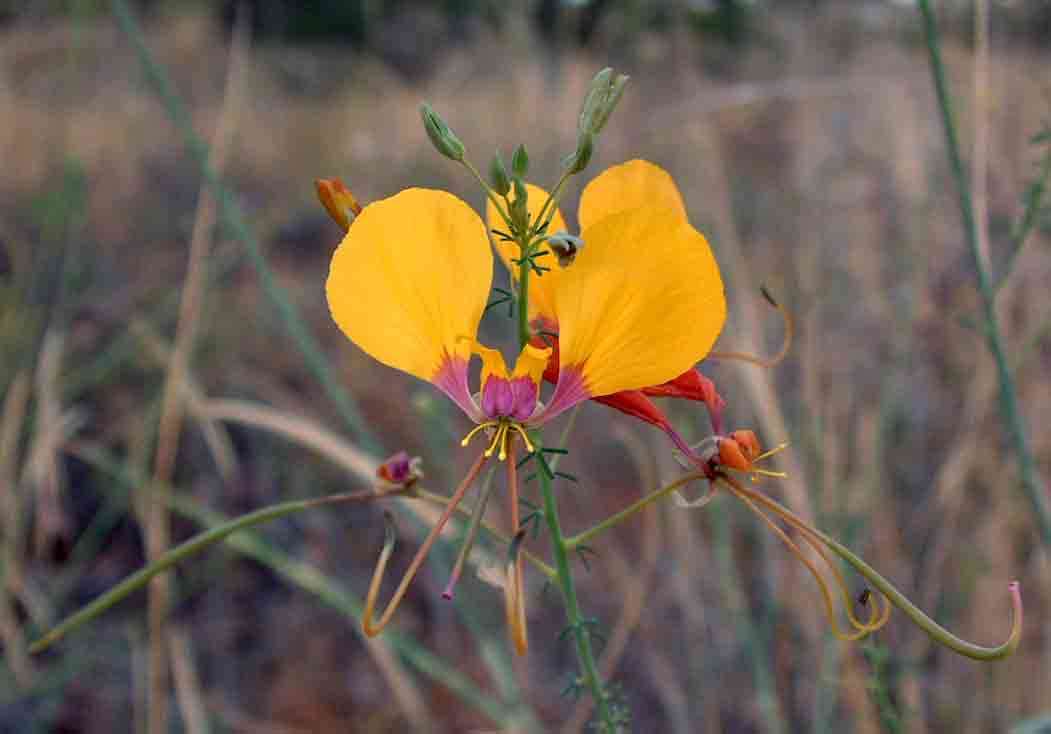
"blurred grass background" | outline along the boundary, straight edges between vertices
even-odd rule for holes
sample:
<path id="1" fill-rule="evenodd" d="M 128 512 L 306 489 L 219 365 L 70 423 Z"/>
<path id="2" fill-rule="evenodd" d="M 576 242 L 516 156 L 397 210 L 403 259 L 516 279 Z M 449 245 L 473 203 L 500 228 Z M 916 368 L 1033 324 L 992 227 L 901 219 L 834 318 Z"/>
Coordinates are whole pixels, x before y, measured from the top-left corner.
<path id="1" fill-rule="evenodd" d="M 997 643 L 1010 623 L 1006 582 L 1021 579 L 1027 618 L 1021 651 L 1005 662 L 983 666 L 934 647 L 899 614 L 869 643 L 839 644 L 827 633 L 813 583 L 763 526 L 725 498 L 696 513 L 665 504 L 601 539 L 580 580 L 582 604 L 604 632 L 601 665 L 633 713 L 633 731 L 1051 732 L 1051 574 L 999 415 L 995 371 L 981 335 L 978 291 L 959 219 L 917 15 L 912 5 L 886 2 L 453 2 L 244 3 L 139 2 L 144 43 L 168 75 L 228 192 L 219 198 L 105 2 L 0 3 L 0 532 L 2 557 L 0 731 L 145 731 L 150 721 L 146 595 L 135 596 L 40 657 L 26 655 L 26 642 L 143 564 L 157 496 L 175 495 L 172 543 L 224 518 L 274 502 L 363 487 L 375 461 L 400 448 L 423 457 L 429 488 L 448 492 L 466 468 L 457 443 L 466 423 L 432 388 L 380 366 L 350 345 L 329 320 L 322 286 L 339 233 L 313 198 L 313 178 L 340 176 L 363 202 L 414 184 L 448 189 L 481 206 L 479 191 L 428 145 L 415 106 L 424 98 L 446 117 L 478 164 L 525 141 L 540 184 L 555 179 L 559 157 L 573 148 L 578 107 L 593 72 L 609 64 L 633 78 L 585 176 L 638 156 L 670 170 L 723 266 L 732 310 L 720 347 L 770 352 L 780 340 L 778 320 L 762 308 L 757 284 L 765 283 L 796 315 L 799 338 L 787 361 L 770 373 L 730 362 L 703 365 L 729 403 L 729 427 L 757 427 L 766 445 L 789 439 L 788 480 L 765 488 L 854 548 L 937 618 L 967 638 Z M 467 578 L 454 605 L 439 598 L 456 543 L 426 565 L 389 634 L 364 644 L 355 621 L 383 534 L 379 506 L 320 509 L 237 537 L 170 576 L 173 612 L 165 621 L 173 731 L 579 731 L 588 705 L 559 695 L 575 670 L 557 594 L 530 576 L 530 656 L 511 660 L 498 590 Z M 1051 119 L 1049 3 L 938 3 L 949 75 L 994 275 L 1006 272 L 998 310 L 1037 462 L 1046 475 L 1051 452 L 1040 418 L 1049 411 L 1051 220 L 1043 209 L 1018 260 L 1007 257 L 1027 193 L 1047 164 L 1048 140 L 1032 142 Z M 674 476 L 676 468 L 661 434 L 592 404 L 578 414 L 563 467 L 582 480 L 560 496 L 569 533 L 585 527 Z M 402 568 L 429 511 L 398 509 Z M 664 403 L 682 430 L 700 439 L 710 428 L 698 410 Z M 327 391 L 308 350 L 313 339 L 336 384 Z M 573 221 L 578 185 L 562 209 Z M 307 328 L 289 336 L 289 313 Z M 488 342 L 502 333 L 491 315 Z"/>

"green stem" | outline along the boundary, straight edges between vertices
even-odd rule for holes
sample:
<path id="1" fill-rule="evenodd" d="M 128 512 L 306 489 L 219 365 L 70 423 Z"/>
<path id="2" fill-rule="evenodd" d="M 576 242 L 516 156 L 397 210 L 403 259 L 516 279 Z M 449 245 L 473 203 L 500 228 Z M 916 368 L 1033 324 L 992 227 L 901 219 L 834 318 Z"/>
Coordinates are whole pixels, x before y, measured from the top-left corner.
<path id="1" fill-rule="evenodd" d="M 847 548 L 822 532 L 813 530 L 827 546 L 850 565 L 884 595 L 897 608 L 934 640 L 957 653 L 976 660 L 988 661 L 1006 658 L 1016 650 L 1020 640 L 1023 616 L 1019 583 L 1015 582 L 1008 584 L 1012 599 L 1013 615 L 1012 629 L 1007 639 L 1003 644 L 993 647 L 980 646 L 958 637 L 930 618 L 873 568 Z"/>
<path id="2" fill-rule="evenodd" d="M 533 229 L 534 232 L 539 232 L 543 225 L 548 225 L 557 210 L 563 188 L 571 175 L 569 172 L 564 172 L 552 190 L 537 216 L 536 225 Z"/>
<path id="3" fill-rule="evenodd" d="M 493 204 L 509 229 L 512 227 L 511 220 L 506 210 L 501 204 L 496 194 L 481 175 L 477 169 L 468 159 L 464 158 L 461 164 L 474 176 L 485 192 L 488 198 Z"/>
<path id="4" fill-rule="evenodd" d="M 244 245 L 266 295 L 276 309 L 283 326 L 304 357 L 307 365 L 321 384 L 362 446 L 373 453 L 382 454 L 378 441 L 372 435 L 352 399 L 334 375 L 317 342 L 300 317 L 295 307 L 275 280 L 253 230 L 248 225 L 236 200 L 209 162 L 207 145 L 195 132 L 188 112 L 166 72 L 156 61 L 144 42 L 142 33 L 125 0 L 111 0 L 111 9 L 121 29 L 131 43 L 148 80 L 160 99 L 169 117 L 178 130 L 219 204 L 224 222 Z"/>
<path id="5" fill-rule="evenodd" d="M 1030 188 L 1026 200 L 1026 206 L 1020 219 L 1011 236 L 1010 247 L 1001 275 L 994 283 L 994 294 L 999 292 L 1012 270 L 1015 262 L 1029 236 L 1036 224 L 1051 173 L 1051 144 L 1048 144 L 1043 158 L 1040 165 L 1040 172 Z"/>
<path id="6" fill-rule="evenodd" d="M 584 682 L 589 689 L 597 709 L 598 719 L 605 734 L 614 734 L 616 730 L 607 694 L 600 676 L 591 643 L 591 637 L 580 611 L 574 580 L 569 561 L 569 548 L 563 535 L 550 477 L 542 467 L 537 472 L 540 479 L 544 504 L 544 516 L 547 523 L 557 574 L 558 584 L 562 593 L 568 622 L 573 635 Z"/>
<path id="7" fill-rule="evenodd" d="M 630 518 L 646 507 L 665 497 L 673 491 L 691 482 L 705 479 L 704 473 L 696 472 L 680 478 L 654 491 L 622 510 L 610 516 L 588 529 L 565 540 L 566 548 L 571 551 L 587 543 L 595 537 Z"/>
<path id="8" fill-rule="evenodd" d="M 527 250 L 520 248 L 520 257 L 518 281 L 519 285 L 519 291 L 517 307 L 517 318 L 519 349 L 523 349 L 532 337 L 528 316 L 528 288 L 531 269 Z"/>
<path id="9" fill-rule="evenodd" d="M 1008 365 L 995 310 L 995 292 L 991 277 L 982 262 L 970 188 L 964 168 L 940 48 L 937 26 L 929 0 L 919 0 L 936 94 L 941 114 L 951 167 L 957 188 L 959 208 L 968 245 L 977 274 L 985 322 L 984 331 L 988 347 L 994 358 L 998 377 L 1001 412 L 1018 458 L 1022 489 L 1032 507 L 1044 548 L 1051 548 L 1051 513 L 1046 502 L 1044 481 L 1039 477 L 1019 406 L 1013 379 Z"/>
<path id="10" fill-rule="evenodd" d="M 182 561 L 223 540 L 235 532 L 309 509 L 325 505 L 370 500 L 382 496 L 371 490 L 359 492 L 335 494 L 323 497 L 287 502 L 260 509 L 202 532 L 170 550 L 58 624 L 29 647 L 30 654 L 42 652 L 67 634 L 74 631 L 104 612 L 127 596 L 145 585 L 149 580 Z"/>

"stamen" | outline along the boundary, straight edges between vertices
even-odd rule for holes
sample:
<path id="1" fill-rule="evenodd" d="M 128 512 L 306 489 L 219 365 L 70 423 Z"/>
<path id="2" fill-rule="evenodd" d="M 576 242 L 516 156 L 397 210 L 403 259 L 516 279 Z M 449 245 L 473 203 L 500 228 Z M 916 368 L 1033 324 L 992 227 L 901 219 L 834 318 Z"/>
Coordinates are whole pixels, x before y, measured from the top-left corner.
<path id="1" fill-rule="evenodd" d="M 841 571 L 830 557 L 822 539 L 817 533 L 799 518 L 763 495 L 738 485 L 736 488 L 774 513 L 790 526 L 800 533 L 804 540 L 822 559 L 835 576 L 840 589 L 844 608 L 853 626 L 859 629 L 869 627 L 871 632 L 883 626 L 889 618 L 891 605 L 884 597 L 883 601 L 885 606 L 879 620 L 877 620 L 877 608 L 870 611 L 870 619 L 868 623 L 861 623 L 853 613 L 851 597 L 847 591 L 847 584 Z"/>
<path id="2" fill-rule="evenodd" d="M 766 459 L 787 449 L 790 444 L 787 442 L 783 442 L 759 455 L 752 461 L 755 463 Z"/>
<path id="3" fill-rule="evenodd" d="M 508 426 L 513 430 L 517 431 L 521 436 L 527 451 L 530 453 L 535 453 L 536 451 L 535 447 L 530 440 L 524 427 L 517 423 L 512 423 Z"/>
<path id="4" fill-rule="evenodd" d="M 492 478 L 493 470 L 490 470 L 480 491 L 476 506 L 471 511 L 469 524 L 466 536 L 453 567 L 448 583 L 442 593 L 443 598 L 449 600 L 453 599 L 455 587 L 460 577 L 467 558 L 476 540 L 493 486 Z"/>
<path id="5" fill-rule="evenodd" d="M 388 625 L 404 597 L 411 582 L 453 513 L 476 478 L 487 457 L 482 453 L 476 460 L 459 486 L 450 498 L 449 502 L 439 519 L 414 557 L 378 621 L 374 622 L 373 618 L 381 584 L 394 546 L 394 526 L 388 522 L 385 542 L 370 584 L 362 617 L 362 627 L 366 635 L 370 637 L 377 635 Z"/>
<path id="6" fill-rule="evenodd" d="M 508 438 L 510 431 L 507 423 L 502 425 L 499 460 L 504 462 L 507 458 Z"/>
<path id="7" fill-rule="evenodd" d="M 826 581 L 818 569 L 802 550 L 756 503 L 765 498 L 758 494 L 742 487 L 728 478 L 724 477 L 734 494 L 768 525 L 784 544 L 804 565 L 818 584 L 823 599 L 825 612 L 833 634 L 839 639 L 845 641 L 855 641 L 866 637 L 883 626 L 889 619 L 891 604 L 884 598 L 882 607 L 877 600 L 871 608 L 868 622 L 861 622 L 852 610 L 852 600 L 842 573 L 829 557 L 827 553 L 810 533 L 810 528 L 794 517 L 790 519 L 769 504 L 762 502 L 764 506 L 774 512 L 792 527 L 800 532 L 805 542 L 816 551 L 832 572 L 835 584 L 843 603 L 845 613 L 854 631 L 848 632 L 842 630 L 836 618 L 832 596 Z"/>
<path id="8" fill-rule="evenodd" d="M 505 422 L 501 421 L 496 422 L 497 428 L 489 445 L 483 454 L 486 458 L 491 457 L 500 443 L 507 430 Z M 506 456 L 501 455 L 501 461 Z"/>
<path id="9" fill-rule="evenodd" d="M 481 431 L 486 429 L 495 427 L 499 425 L 499 421 L 493 420 L 480 424 L 473 429 L 462 439 L 461 444 L 462 447 L 466 447 L 474 436 Z"/>

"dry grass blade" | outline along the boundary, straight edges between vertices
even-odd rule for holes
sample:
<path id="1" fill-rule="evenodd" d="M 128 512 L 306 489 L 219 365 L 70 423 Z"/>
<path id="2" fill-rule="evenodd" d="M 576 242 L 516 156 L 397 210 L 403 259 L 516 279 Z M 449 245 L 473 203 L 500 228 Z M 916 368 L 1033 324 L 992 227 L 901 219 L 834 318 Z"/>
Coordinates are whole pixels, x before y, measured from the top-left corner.
<path id="1" fill-rule="evenodd" d="M 201 684 L 193 654 L 192 640 L 185 630 L 177 627 L 169 627 L 167 635 L 177 697 L 183 723 L 187 734 L 208 734 L 210 728 L 202 694 Z"/>
<path id="2" fill-rule="evenodd" d="M 237 471 L 237 457 L 229 434 L 220 423 L 204 416 L 202 406 L 207 398 L 195 380 L 188 366 L 182 377 L 182 397 L 186 404 L 187 409 L 197 423 L 223 481 L 227 482 L 233 479 Z M 171 348 L 149 323 L 140 319 L 134 319 L 129 328 L 143 342 L 147 352 L 161 365 L 167 365 L 171 358 Z"/>
<path id="3" fill-rule="evenodd" d="M 217 205 L 206 186 L 202 185 L 199 192 L 198 205 L 191 239 L 186 276 L 183 284 L 175 339 L 163 393 L 153 474 L 154 487 L 163 493 L 169 486 L 177 453 L 183 413 L 182 387 L 196 335 L 205 278 L 205 264 L 216 222 Z M 169 676 L 165 639 L 165 621 L 170 599 L 170 579 L 164 575 L 150 582 L 148 609 L 150 633 L 150 683 L 148 732 L 163 734 L 168 731 L 168 698 Z M 208 162 L 217 172 L 223 170 L 242 102 L 244 60 L 248 46 L 247 25 L 239 21 L 231 44 L 224 101 Z M 167 551 L 170 545 L 169 509 L 165 501 L 150 502 L 145 521 L 148 558 L 155 559 Z"/>
<path id="4" fill-rule="evenodd" d="M 345 468 L 358 480 L 371 485 L 374 481 L 379 463 L 367 454 L 344 440 L 337 434 L 308 419 L 290 415 L 274 408 L 245 401 L 230 399 L 209 399 L 202 404 L 203 414 L 210 419 L 243 424 L 265 429 L 285 436 L 292 441 L 315 451 Z"/>
<path id="5" fill-rule="evenodd" d="M 23 573 L 21 511 L 17 482 L 17 467 L 20 439 L 29 396 L 29 379 L 25 373 L 18 373 L 10 384 L 4 399 L 2 416 L 0 420 L 0 508 L 2 528 L 2 583 L 0 587 L 0 633 L 7 661 L 18 685 L 24 687 L 31 683 L 34 671 L 26 652 L 23 636 L 14 614 L 12 604 L 18 597 L 23 586 Z"/>
<path id="6" fill-rule="evenodd" d="M 360 482 L 372 484 L 378 463 L 366 454 L 326 429 L 306 419 L 290 416 L 275 409 L 242 401 L 221 399 L 211 399 L 202 404 L 202 414 L 210 420 L 231 421 L 264 429 L 284 436 L 296 443 L 314 450 L 350 471 Z M 416 730 L 424 730 L 429 719 L 426 706 L 415 685 L 381 638 L 366 639 L 366 646 L 375 663 L 388 682 L 407 719 L 414 724 Z"/>
<path id="7" fill-rule="evenodd" d="M 70 530 L 69 520 L 62 507 L 61 488 L 63 481 L 59 453 L 62 443 L 76 428 L 75 414 L 63 414 L 59 397 L 59 374 L 64 346 L 64 335 L 50 329 L 45 335 L 39 357 L 36 375 L 36 428 L 26 467 L 26 477 L 35 494 L 33 547 L 38 555 L 46 555 L 49 545 L 54 541 L 68 537 Z"/>

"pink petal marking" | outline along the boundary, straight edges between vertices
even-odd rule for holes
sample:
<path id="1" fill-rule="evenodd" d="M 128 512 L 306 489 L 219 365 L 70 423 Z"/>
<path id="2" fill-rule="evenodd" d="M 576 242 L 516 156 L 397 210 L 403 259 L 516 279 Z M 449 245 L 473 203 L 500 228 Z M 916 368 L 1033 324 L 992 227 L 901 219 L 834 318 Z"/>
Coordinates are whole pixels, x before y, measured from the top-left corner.
<path id="1" fill-rule="evenodd" d="M 509 381 L 503 377 L 490 376 L 482 387 L 481 410 L 486 417 L 491 419 L 503 417 L 510 414 L 515 399 Z"/>
<path id="2" fill-rule="evenodd" d="M 461 357 L 446 355 L 431 382 L 459 406 L 470 419 L 476 423 L 484 421 L 484 416 L 474 400 L 468 384 L 468 360 Z"/>
<path id="3" fill-rule="evenodd" d="M 540 414 L 529 421 L 533 425 L 539 425 L 548 421 L 577 404 L 593 397 L 587 388 L 579 365 L 560 365 L 559 378 L 554 391 L 549 401 Z"/>

